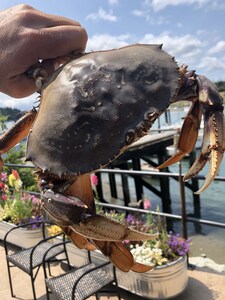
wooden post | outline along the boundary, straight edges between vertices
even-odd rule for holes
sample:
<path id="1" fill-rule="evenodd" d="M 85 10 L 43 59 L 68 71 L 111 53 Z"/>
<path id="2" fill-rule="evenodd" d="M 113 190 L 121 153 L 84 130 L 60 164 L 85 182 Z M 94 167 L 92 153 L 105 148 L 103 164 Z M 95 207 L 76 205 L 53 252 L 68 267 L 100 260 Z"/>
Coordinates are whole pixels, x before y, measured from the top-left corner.
<path id="1" fill-rule="evenodd" d="M 159 177 L 161 194 L 162 204 L 163 212 L 167 213 L 171 213 L 172 212 L 171 207 L 170 189 L 169 183 L 169 179 L 170 178 L 162 176 L 164 177 Z M 160 166 L 166 159 L 167 157 L 165 150 L 158 153 L 158 162 Z M 165 171 L 169 171 L 167 167 Z"/>
<path id="2" fill-rule="evenodd" d="M 143 198 L 143 189 L 142 180 L 141 176 L 135 176 L 134 179 L 136 195 L 137 201 L 138 201 Z M 132 160 L 133 170 L 141 171 L 141 167 L 140 158 L 133 158 Z"/>

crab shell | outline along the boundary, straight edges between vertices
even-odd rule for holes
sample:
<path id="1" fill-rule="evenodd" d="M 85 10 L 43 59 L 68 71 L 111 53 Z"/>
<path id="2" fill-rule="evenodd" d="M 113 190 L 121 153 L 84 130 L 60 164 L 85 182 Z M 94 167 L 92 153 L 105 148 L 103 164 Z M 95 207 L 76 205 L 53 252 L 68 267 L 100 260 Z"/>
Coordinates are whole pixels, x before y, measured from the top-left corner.
<path id="1" fill-rule="evenodd" d="M 44 172 L 56 175 L 58 177 L 68 177 L 91 172 L 100 168 L 113 160 L 125 150 L 127 146 L 145 134 L 159 115 L 164 112 L 176 94 L 179 76 L 177 64 L 171 56 L 163 51 L 159 45 L 134 45 L 110 51 L 102 51 L 85 54 L 71 61 L 57 70 L 46 82 L 42 90 L 40 108 L 32 129 L 29 133 L 26 160 L 30 160 Z"/>

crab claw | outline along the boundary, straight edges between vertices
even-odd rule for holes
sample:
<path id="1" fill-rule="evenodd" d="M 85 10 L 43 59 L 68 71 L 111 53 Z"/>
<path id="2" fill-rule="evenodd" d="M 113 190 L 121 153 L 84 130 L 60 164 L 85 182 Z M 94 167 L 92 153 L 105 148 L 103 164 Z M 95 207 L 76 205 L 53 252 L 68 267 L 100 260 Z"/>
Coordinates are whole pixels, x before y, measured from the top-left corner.
<path id="1" fill-rule="evenodd" d="M 97 247 L 104 255 L 110 259 L 110 260 L 116 267 L 124 272 L 127 272 L 131 270 L 134 264 L 134 261 L 133 256 L 130 252 L 122 243 L 123 242 L 112 242 L 96 240 L 93 240 L 93 242 Z"/>
<path id="2" fill-rule="evenodd" d="M 113 264 L 120 269 L 125 272 L 132 270 L 136 272 L 145 272 L 153 268 L 153 266 L 146 266 L 135 262 L 131 253 L 122 243 L 123 240 L 139 241 L 144 240 L 149 240 L 157 238 L 158 234 L 149 234 L 137 231 L 125 225 L 101 215 L 96 215 L 91 192 L 90 177 L 82 175 L 78 177 L 76 182 L 69 187 L 66 191 L 72 198 L 51 190 L 47 190 L 42 192 L 43 205 L 45 209 L 51 217 L 62 229 L 70 238 L 78 248 L 84 248 L 88 250 L 95 250 L 97 248 L 112 261 Z"/>
<path id="3" fill-rule="evenodd" d="M 72 227 L 78 233 L 85 236 L 90 239 L 106 241 L 121 241 L 125 240 L 136 241 L 142 241 L 153 240 L 159 237 L 157 233 L 153 234 L 145 233 L 138 231 L 116 221 L 108 218 L 102 215 L 94 215 L 92 216 L 88 216 L 82 221 L 78 224 L 73 224 Z"/>
<path id="4" fill-rule="evenodd" d="M 106 217 L 102 215 L 95 214 L 91 215 L 93 209 L 89 209 L 82 201 L 75 197 L 69 198 L 59 193 L 55 193 L 51 190 L 46 190 L 42 195 L 43 203 L 43 207 L 56 222 L 59 226 L 64 227 L 69 226 L 72 230 L 81 235 L 89 239 L 101 240 L 108 241 L 118 241 L 127 240 L 134 241 L 149 240 L 157 238 L 158 234 L 152 234 L 144 233 L 128 227 L 126 225 Z"/>
<path id="5" fill-rule="evenodd" d="M 89 251 L 97 250 L 94 244 L 89 241 L 88 240 L 88 239 L 74 231 L 73 230 L 70 226 L 65 227 L 61 226 L 61 228 L 64 232 L 72 241 L 79 249 L 85 249 Z"/>
<path id="6" fill-rule="evenodd" d="M 223 99 L 218 92 L 214 84 L 204 76 L 198 76 L 197 78 L 199 93 L 199 102 L 203 105 L 204 127 L 204 132 L 202 145 L 199 157 L 196 160 L 192 166 L 183 179 L 187 180 L 193 177 L 200 172 L 208 160 L 211 158 L 210 167 L 204 183 L 202 187 L 195 193 L 198 194 L 204 191 L 209 185 L 213 180 L 218 172 L 221 163 L 223 158 L 223 154 L 225 149 L 225 123 L 223 111 Z"/>
<path id="7" fill-rule="evenodd" d="M 155 268 L 155 265 L 146 265 L 138 262 L 134 262 L 134 265 L 133 265 L 131 270 L 134 272 L 140 273 L 144 273 L 149 271 Z"/>
<path id="8" fill-rule="evenodd" d="M 200 105 L 199 101 L 197 101 L 192 103 L 191 107 L 185 119 L 181 130 L 180 137 L 178 143 L 178 153 L 173 156 L 166 161 L 164 163 L 157 167 L 157 169 L 162 169 L 171 165 L 179 161 L 189 153 L 192 151 L 196 143 L 198 135 L 198 130 L 200 126 L 202 114 L 202 109 Z"/>
<path id="9" fill-rule="evenodd" d="M 131 270 L 135 272 L 142 273 L 146 272 L 154 268 L 153 264 L 150 266 L 139 263 L 134 261 L 133 256 L 130 252 L 124 245 L 122 242 L 109 242 L 105 241 L 93 240 L 93 243 L 100 249 L 102 253 L 110 259 L 110 260 L 116 267 L 124 272 L 127 272 Z"/>
<path id="10" fill-rule="evenodd" d="M 164 168 L 180 160 L 188 153 L 192 151 L 197 140 L 198 135 L 198 131 L 203 113 L 204 119 L 204 132 L 202 145 L 200 154 L 190 169 L 184 177 L 184 181 L 188 180 L 193 177 L 201 171 L 210 157 L 211 159 L 210 167 L 204 184 L 196 194 L 203 192 L 208 187 L 215 177 L 218 171 L 223 158 L 223 154 L 225 149 L 225 122 L 223 112 L 223 99 L 220 95 L 215 86 L 210 80 L 203 76 L 194 76 L 188 72 L 183 76 L 181 73 L 182 83 L 180 90 L 175 98 L 174 102 L 186 99 L 192 101 L 192 105 L 182 127 L 180 138 L 178 144 L 178 148 L 179 152 L 157 168 L 160 169 Z"/>
<path id="11" fill-rule="evenodd" d="M 183 179 L 185 181 L 189 180 L 201 171 L 209 159 L 210 156 L 210 167 L 204 183 L 202 187 L 195 193 L 198 194 L 204 191 L 208 187 L 215 177 L 218 172 L 220 165 L 222 161 L 225 147 L 225 122 L 223 112 L 220 110 L 214 112 L 209 115 L 208 113 L 205 114 L 204 123 L 204 131 L 203 140 L 201 148 L 200 154 L 192 166 L 186 174 Z"/>

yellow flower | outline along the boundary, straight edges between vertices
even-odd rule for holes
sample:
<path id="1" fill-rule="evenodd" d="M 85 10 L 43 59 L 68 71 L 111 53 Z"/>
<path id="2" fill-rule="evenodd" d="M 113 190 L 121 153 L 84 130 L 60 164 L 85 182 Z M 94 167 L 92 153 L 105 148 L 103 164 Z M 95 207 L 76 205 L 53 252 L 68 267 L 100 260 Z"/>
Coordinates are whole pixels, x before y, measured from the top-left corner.
<path id="1" fill-rule="evenodd" d="M 47 229 L 50 236 L 53 236 L 57 234 L 62 232 L 62 230 L 59 226 L 55 225 L 53 225 L 47 228 Z"/>
<path id="2" fill-rule="evenodd" d="M 14 188 L 16 191 L 20 190 L 22 186 L 22 182 L 19 177 L 16 177 L 12 172 L 8 177 L 8 181 L 10 186 Z"/>
<path id="3" fill-rule="evenodd" d="M 8 177 L 9 185 L 12 187 L 14 187 L 14 183 L 16 179 L 16 177 L 12 174 L 11 173 Z"/>

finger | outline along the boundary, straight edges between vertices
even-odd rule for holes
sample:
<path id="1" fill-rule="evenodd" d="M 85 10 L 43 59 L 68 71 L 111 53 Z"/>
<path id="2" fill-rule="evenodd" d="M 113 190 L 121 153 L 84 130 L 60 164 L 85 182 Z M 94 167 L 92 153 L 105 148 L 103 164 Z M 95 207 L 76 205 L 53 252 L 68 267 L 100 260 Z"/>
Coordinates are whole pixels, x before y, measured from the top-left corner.
<path id="1" fill-rule="evenodd" d="M 87 40 L 87 34 L 84 28 L 80 26 L 66 26 L 62 25 L 64 26 L 60 26 L 48 28 L 44 28 L 37 33 L 36 41 L 37 45 L 36 52 L 39 53 L 39 59 L 44 59 L 55 58 L 59 56 L 63 56 L 73 51 L 77 50 L 82 52 L 85 48 Z"/>
<path id="2" fill-rule="evenodd" d="M 46 28 L 34 33 L 31 40 L 30 36 L 30 42 L 32 45 L 32 49 L 35 49 L 27 56 L 28 62 L 27 60 L 24 72 L 32 65 L 38 62 L 39 59 L 46 60 L 51 60 L 46 64 L 47 73 L 50 74 L 55 68 L 55 61 L 50 59 L 54 59 L 58 57 L 62 57 L 75 50 L 83 52 L 86 46 L 87 36 L 86 31 L 82 27 L 78 26 L 59 26 L 51 28 Z M 28 79 L 23 73 L 18 75 L 14 75 L 9 81 L 7 86 L 3 92 L 4 92 L 11 96 L 18 98 L 25 97 L 35 92 L 36 90 L 35 81 L 32 79 Z M 22 53 L 21 57 L 21 61 L 24 60 Z M 16 74 L 20 73 L 18 70 Z"/>
<path id="3" fill-rule="evenodd" d="M 77 57 L 78 57 L 82 56 L 82 53 L 80 52 L 76 52 L 77 54 L 77 56 L 75 56 L 74 52 L 72 52 L 64 56 L 59 56 L 53 59 L 46 59 L 42 60 L 41 65 L 44 70 L 45 70 L 48 75 L 50 74 L 57 69 L 62 65 L 68 62 Z M 79 53 L 79 56 L 78 55 Z"/>
<path id="4" fill-rule="evenodd" d="M 40 11 L 28 5 L 23 5 L 19 6 L 19 12 L 17 12 L 17 15 L 21 14 L 20 17 L 21 21 L 23 25 L 29 28 L 35 28 L 52 27 L 64 25 L 79 26 L 80 26 L 80 23 L 74 20 L 61 16 L 51 14 L 47 14 Z"/>
<path id="5" fill-rule="evenodd" d="M 41 67 L 45 70 L 45 72 L 49 75 L 55 71 L 55 70 L 59 68 L 60 64 L 58 63 L 57 59 L 45 59 L 47 60 L 43 60 L 41 63 Z"/>
<path id="6" fill-rule="evenodd" d="M 7 83 L 2 90 L 2 92 L 12 97 L 17 98 L 21 98 L 26 97 L 36 92 L 37 90 L 36 83 L 35 85 L 35 80 L 31 78 L 27 78 L 24 73 L 20 75 L 16 76 L 8 81 Z"/>

